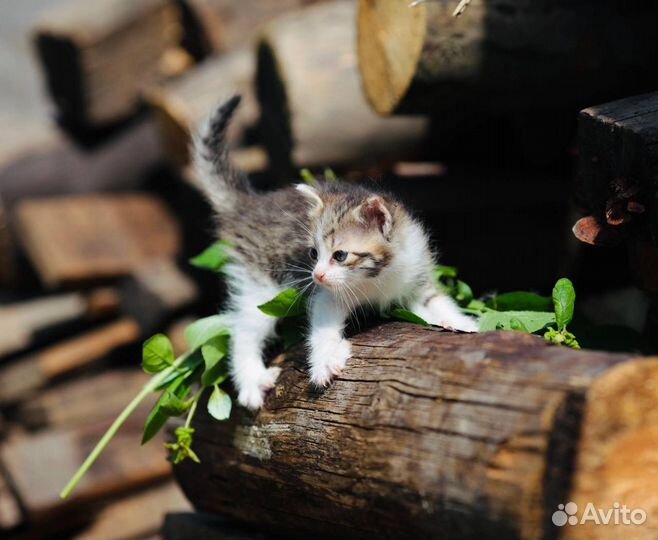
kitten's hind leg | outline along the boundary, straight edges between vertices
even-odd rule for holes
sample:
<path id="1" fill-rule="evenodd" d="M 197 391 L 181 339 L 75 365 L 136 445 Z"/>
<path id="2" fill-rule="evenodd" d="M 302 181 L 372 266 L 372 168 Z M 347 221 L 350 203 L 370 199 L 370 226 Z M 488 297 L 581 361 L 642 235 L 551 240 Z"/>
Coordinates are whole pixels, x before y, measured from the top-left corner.
<path id="1" fill-rule="evenodd" d="M 410 310 L 419 316 L 429 323 L 449 329 L 459 330 L 469 332 L 478 332 L 478 326 L 477 320 L 468 316 L 463 314 L 456 303 L 450 297 L 434 288 L 434 286 L 428 285 L 423 291 L 416 302 L 412 303 Z"/>
<path id="2" fill-rule="evenodd" d="M 266 392 L 272 388 L 280 372 L 280 367 L 266 367 L 263 360 L 263 348 L 268 338 L 274 335 L 276 319 L 261 312 L 257 306 L 277 295 L 278 291 L 268 291 L 263 294 L 263 298 L 255 298 L 254 291 L 240 298 L 233 298 L 234 307 L 231 340 L 231 373 L 234 384 L 238 392 L 238 403 L 252 410 L 257 410 L 262 406 Z"/>

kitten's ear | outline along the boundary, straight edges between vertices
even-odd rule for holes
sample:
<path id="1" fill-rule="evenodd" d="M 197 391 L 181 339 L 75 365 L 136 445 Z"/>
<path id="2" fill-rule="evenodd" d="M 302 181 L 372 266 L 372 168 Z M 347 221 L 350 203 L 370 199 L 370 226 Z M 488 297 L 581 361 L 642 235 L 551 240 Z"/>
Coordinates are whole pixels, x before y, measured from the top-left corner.
<path id="1" fill-rule="evenodd" d="M 318 193 L 316 189 L 311 186 L 307 184 L 296 184 L 295 189 L 303 195 L 306 200 L 310 203 L 310 215 L 318 215 L 325 205 Z"/>
<path id="2" fill-rule="evenodd" d="M 359 221 L 365 222 L 368 225 L 377 227 L 384 237 L 388 239 L 392 226 L 392 216 L 383 199 L 379 196 L 371 196 L 356 209 Z"/>

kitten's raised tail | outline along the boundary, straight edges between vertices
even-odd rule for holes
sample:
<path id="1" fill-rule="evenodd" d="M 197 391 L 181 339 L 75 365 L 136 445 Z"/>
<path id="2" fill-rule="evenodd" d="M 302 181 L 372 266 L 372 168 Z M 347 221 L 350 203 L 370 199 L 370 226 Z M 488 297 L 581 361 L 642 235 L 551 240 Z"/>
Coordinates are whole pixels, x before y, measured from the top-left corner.
<path id="1" fill-rule="evenodd" d="M 248 180 L 245 174 L 234 169 L 229 160 L 226 138 L 226 131 L 232 116 L 241 101 L 241 96 L 235 95 L 218 107 L 205 121 L 194 140 L 194 163 L 201 189 L 219 213 L 225 208 L 232 208 L 236 202 L 237 194 L 241 192 L 248 192 L 250 188 Z"/>

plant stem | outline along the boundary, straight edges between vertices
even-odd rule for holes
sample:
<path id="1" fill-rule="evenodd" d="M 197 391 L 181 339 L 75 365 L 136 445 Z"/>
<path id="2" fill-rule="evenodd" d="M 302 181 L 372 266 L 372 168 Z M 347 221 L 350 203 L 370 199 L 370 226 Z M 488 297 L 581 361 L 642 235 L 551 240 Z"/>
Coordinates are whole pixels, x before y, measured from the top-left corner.
<path id="1" fill-rule="evenodd" d="M 95 462 L 124 423 L 146 397 L 158 387 L 166 377 L 181 365 L 189 354 L 184 354 L 175 360 L 172 365 L 155 375 L 146 383 L 142 389 L 122 411 L 102 437 L 77 471 L 60 493 L 62 499 L 67 498 Z"/>
<path id="2" fill-rule="evenodd" d="M 184 427 L 188 429 L 190 425 L 196 411 L 197 406 L 200 398 L 205 388 L 206 387 L 202 387 L 196 395 L 191 405 L 187 415 L 186 421 Z"/>

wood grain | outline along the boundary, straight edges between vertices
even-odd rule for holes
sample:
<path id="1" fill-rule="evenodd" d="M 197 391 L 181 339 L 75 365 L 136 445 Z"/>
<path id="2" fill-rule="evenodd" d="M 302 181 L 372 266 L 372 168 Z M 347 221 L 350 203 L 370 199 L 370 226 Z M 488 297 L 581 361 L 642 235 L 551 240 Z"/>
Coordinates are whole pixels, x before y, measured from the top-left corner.
<path id="1" fill-rule="evenodd" d="M 149 195 L 135 194 L 119 195 L 85 195 L 27 200 L 20 203 L 15 211 L 19 236 L 39 275 L 45 284 L 51 287 L 83 283 L 122 276 L 153 259 L 174 257 L 179 251 L 181 242 L 179 227 L 162 203 Z"/>
<path id="2" fill-rule="evenodd" d="M 645 528 L 626 531 L 613 529 L 607 534 L 652 539 L 658 530 L 658 475 L 642 474 L 654 451 L 653 434 L 658 426 L 658 360 L 549 346 L 540 338 L 518 333 L 458 334 L 393 322 L 351 337 L 354 355 L 343 374 L 323 393 L 310 389 L 302 351 L 275 360 L 284 369 L 263 409 L 255 417 L 238 408 L 228 423 L 219 423 L 202 414 L 196 423 L 196 448 L 203 465 L 183 464 L 176 468 L 177 479 L 197 509 L 231 516 L 295 538 L 314 537 L 366 538 L 517 539 L 554 538 L 558 533 L 549 520 L 558 503 L 590 497 L 600 504 L 622 488 L 634 504 L 651 510 Z M 628 458 L 619 463 L 610 452 L 624 447 Z M 629 459 L 631 451 L 646 457 L 636 463 Z"/>

